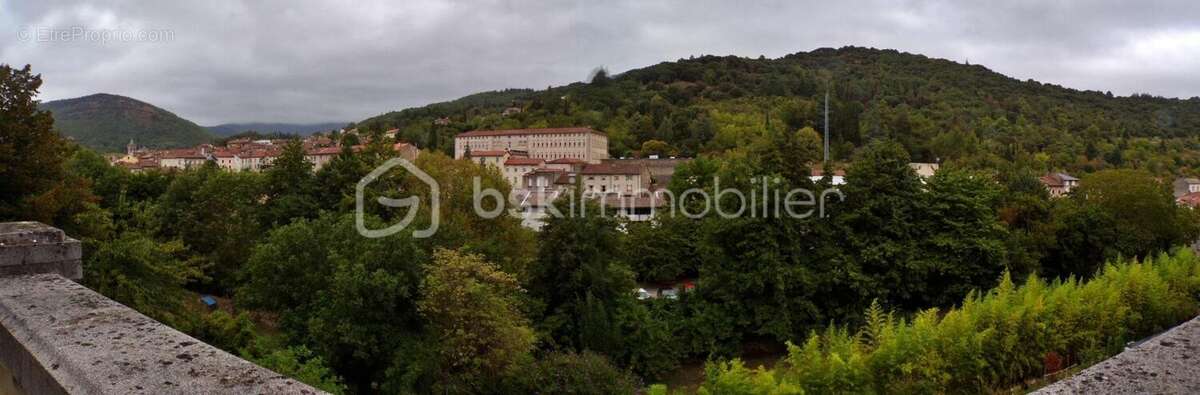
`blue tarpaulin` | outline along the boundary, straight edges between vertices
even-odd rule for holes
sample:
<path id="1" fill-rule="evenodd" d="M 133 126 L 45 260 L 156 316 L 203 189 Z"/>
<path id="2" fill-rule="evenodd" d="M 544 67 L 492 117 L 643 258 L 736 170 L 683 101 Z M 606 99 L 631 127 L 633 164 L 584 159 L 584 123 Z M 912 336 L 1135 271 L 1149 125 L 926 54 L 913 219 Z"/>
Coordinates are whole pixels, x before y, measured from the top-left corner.
<path id="1" fill-rule="evenodd" d="M 200 299 L 203 304 L 209 308 L 213 308 L 217 307 L 217 300 L 213 296 L 209 295 L 202 295 Z"/>

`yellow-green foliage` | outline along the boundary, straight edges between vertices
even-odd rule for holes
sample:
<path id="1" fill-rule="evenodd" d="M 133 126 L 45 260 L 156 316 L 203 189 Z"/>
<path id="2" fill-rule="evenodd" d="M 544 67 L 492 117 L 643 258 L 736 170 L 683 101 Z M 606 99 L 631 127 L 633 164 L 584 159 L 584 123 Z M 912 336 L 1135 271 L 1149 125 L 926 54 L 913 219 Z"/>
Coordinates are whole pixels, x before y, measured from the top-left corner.
<path id="1" fill-rule="evenodd" d="M 1144 261 L 1109 264 L 1093 280 L 1082 282 L 1072 279 L 1048 283 L 1034 276 L 1018 287 L 1006 274 L 996 288 L 984 294 L 970 294 L 958 308 L 945 311 L 925 310 L 905 320 L 874 305 L 866 312 L 866 325 L 856 333 L 834 327 L 812 335 L 801 345 L 789 344 L 789 355 L 773 370 L 750 371 L 738 361 L 709 364 L 701 393 L 716 395 L 778 393 L 976 393 L 1004 387 L 1045 373 L 1044 358 L 1051 352 L 1073 363 L 1091 363 L 1119 351 L 1126 341 L 1144 337 L 1188 319 L 1197 313 L 1197 297 L 1200 290 L 1200 259 L 1188 249 Z"/>
<path id="2" fill-rule="evenodd" d="M 760 367 L 754 371 L 745 367 L 741 361 L 736 359 L 725 363 L 717 362 L 706 366 L 706 380 L 698 392 L 701 395 L 749 395 L 753 394 L 794 395 L 805 393 L 798 385 L 783 382 L 777 379 L 774 372 Z"/>

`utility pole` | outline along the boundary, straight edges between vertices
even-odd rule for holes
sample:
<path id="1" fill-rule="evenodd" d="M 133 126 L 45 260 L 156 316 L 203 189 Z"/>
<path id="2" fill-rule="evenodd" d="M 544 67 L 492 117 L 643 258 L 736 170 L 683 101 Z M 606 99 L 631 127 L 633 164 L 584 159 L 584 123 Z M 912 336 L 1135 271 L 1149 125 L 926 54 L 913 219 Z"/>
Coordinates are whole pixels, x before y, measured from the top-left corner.
<path id="1" fill-rule="evenodd" d="M 824 119 L 825 117 L 824 126 L 824 162 L 827 163 L 829 162 L 829 141 L 830 137 L 829 132 L 829 93 L 828 88 L 825 94 Z"/>

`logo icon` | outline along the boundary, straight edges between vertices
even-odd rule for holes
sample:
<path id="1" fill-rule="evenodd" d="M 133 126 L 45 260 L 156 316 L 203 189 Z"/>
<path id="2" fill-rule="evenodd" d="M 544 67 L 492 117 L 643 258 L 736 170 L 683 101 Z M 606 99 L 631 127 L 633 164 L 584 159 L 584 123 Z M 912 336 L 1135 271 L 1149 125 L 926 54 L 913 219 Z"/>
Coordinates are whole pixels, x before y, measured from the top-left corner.
<path id="1" fill-rule="evenodd" d="M 400 158 L 393 158 L 383 163 L 361 179 L 356 185 L 355 204 L 356 202 L 355 219 L 356 228 L 360 235 L 369 238 L 377 238 L 389 236 L 398 233 L 409 225 L 415 219 L 420 203 L 420 197 L 416 196 L 395 199 L 381 196 L 377 198 L 379 204 L 389 207 L 408 207 L 408 211 L 399 222 L 382 229 L 368 229 L 365 224 L 364 197 L 364 188 L 395 167 L 400 166 L 429 186 L 430 190 L 430 225 L 427 229 L 413 230 L 412 234 L 414 238 L 426 238 L 432 236 L 438 229 L 440 217 L 439 183 L 429 175 L 407 160 Z"/>

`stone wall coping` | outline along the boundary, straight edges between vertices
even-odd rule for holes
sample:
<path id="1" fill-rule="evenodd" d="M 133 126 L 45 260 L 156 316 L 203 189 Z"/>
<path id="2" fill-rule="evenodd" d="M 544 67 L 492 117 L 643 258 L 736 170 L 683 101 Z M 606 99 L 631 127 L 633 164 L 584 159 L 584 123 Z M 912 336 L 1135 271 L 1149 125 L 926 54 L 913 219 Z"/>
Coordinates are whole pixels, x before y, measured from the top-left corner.
<path id="1" fill-rule="evenodd" d="M 63 231 L 37 222 L 9 222 L 0 224 L 0 277 L 5 276 L 48 273 L 55 273 L 72 280 L 80 280 L 82 276 L 82 244 L 77 240 L 66 236 Z"/>
<path id="2" fill-rule="evenodd" d="M 23 221 L 21 222 L 8 222 L 0 223 L 0 246 L 23 245 L 27 244 L 48 243 L 55 243 L 62 242 L 67 238 L 62 230 L 37 222 L 29 221 Z"/>
<path id="3" fill-rule="evenodd" d="M 323 394 L 320 390 L 251 363 L 171 328 L 57 274 L 36 274 L 0 278 L 0 363 L 4 363 L 27 393 L 112 394 L 168 394 L 172 393 L 235 394 Z"/>

